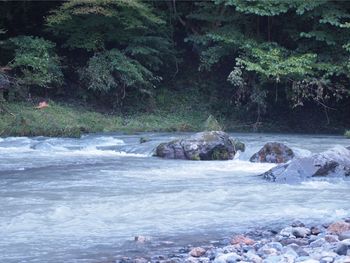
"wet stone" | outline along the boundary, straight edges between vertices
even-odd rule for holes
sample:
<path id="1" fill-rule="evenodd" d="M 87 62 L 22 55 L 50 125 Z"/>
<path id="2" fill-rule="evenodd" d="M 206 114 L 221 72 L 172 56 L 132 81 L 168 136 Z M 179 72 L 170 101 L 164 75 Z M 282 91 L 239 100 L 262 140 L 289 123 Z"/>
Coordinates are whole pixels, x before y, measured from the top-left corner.
<path id="1" fill-rule="evenodd" d="M 311 232 L 312 235 L 317 235 L 321 233 L 321 230 L 317 227 L 311 227 L 310 231 L 311 229 Z"/>
<path id="2" fill-rule="evenodd" d="M 348 247 L 348 245 L 340 243 L 335 250 L 335 252 L 339 255 L 347 255 Z"/>
<path id="3" fill-rule="evenodd" d="M 346 239 L 350 239 L 350 231 L 346 231 L 340 234 L 339 235 L 339 240 L 341 240 L 341 241 Z"/>
<path id="4" fill-rule="evenodd" d="M 339 221 L 332 224 L 327 228 L 328 232 L 332 233 L 333 234 L 340 234 L 344 232 L 350 231 L 350 223 L 348 223 L 344 221 Z"/>
<path id="5" fill-rule="evenodd" d="M 305 227 L 295 227 L 292 229 L 292 233 L 295 237 L 299 238 L 303 238 L 307 237 L 311 233 L 310 229 L 309 229 Z"/>
<path id="6" fill-rule="evenodd" d="M 325 235 L 325 237 L 324 237 L 326 241 L 330 243 L 334 243 L 339 241 L 338 236 L 334 235 Z"/>
<path id="7" fill-rule="evenodd" d="M 194 248 L 189 252 L 190 256 L 195 257 L 199 257 L 203 256 L 206 252 L 206 250 L 204 248 L 200 247 L 196 247 Z"/>
<path id="8" fill-rule="evenodd" d="M 310 243 L 310 247 L 315 248 L 315 247 L 319 247 L 323 246 L 326 242 L 327 241 L 323 238 L 319 238 L 321 239 L 318 239 Z"/>

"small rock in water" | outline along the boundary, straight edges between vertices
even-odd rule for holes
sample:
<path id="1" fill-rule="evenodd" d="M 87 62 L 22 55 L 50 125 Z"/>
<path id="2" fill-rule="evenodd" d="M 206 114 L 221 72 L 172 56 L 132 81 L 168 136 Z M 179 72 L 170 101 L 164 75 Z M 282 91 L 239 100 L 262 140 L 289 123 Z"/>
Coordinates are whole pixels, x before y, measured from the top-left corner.
<path id="1" fill-rule="evenodd" d="M 242 235 L 236 235 L 238 236 L 234 236 L 230 242 L 233 245 L 239 245 L 237 244 L 241 245 L 243 244 L 246 245 L 252 245 L 256 242 L 255 241 L 249 238 Z"/>
<path id="2" fill-rule="evenodd" d="M 145 143 L 150 141 L 150 138 L 148 137 L 141 137 L 139 141 L 141 143 L 139 144 Z"/>
<path id="3" fill-rule="evenodd" d="M 206 252 L 206 250 L 204 248 L 200 247 L 196 247 L 192 249 L 191 249 L 190 253 L 189 251 L 190 256 L 195 257 L 199 257 L 203 256 Z"/>
<path id="4" fill-rule="evenodd" d="M 328 232 L 332 233 L 333 234 L 340 234 L 347 231 L 350 231 L 350 223 L 348 223 L 344 221 L 339 221 L 332 224 L 327 228 Z"/>
<path id="5" fill-rule="evenodd" d="M 150 240 L 148 239 L 150 238 L 148 238 L 144 236 L 140 235 L 141 236 L 135 236 L 134 241 L 138 243 L 144 243 Z"/>

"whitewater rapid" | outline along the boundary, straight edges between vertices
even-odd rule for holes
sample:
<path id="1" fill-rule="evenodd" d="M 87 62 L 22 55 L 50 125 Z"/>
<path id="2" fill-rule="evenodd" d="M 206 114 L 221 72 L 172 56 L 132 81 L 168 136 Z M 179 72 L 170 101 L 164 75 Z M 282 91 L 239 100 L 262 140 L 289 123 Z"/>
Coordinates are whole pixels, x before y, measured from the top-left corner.
<path id="1" fill-rule="evenodd" d="M 163 160 L 152 156 L 154 148 L 160 143 L 172 140 L 187 134 L 148 133 L 135 135 L 105 134 L 86 135 L 77 139 L 68 138 L 22 137 L 0 138 L 0 198 L 1 202 L 0 221 L 0 262 L 100 262 L 123 254 L 156 251 L 155 247 L 137 247 L 133 241 L 134 236 L 141 235 L 148 236 L 155 240 L 168 240 L 179 246 L 200 240 L 210 234 L 211 238 L 218 238 L 244 229 L 280 223 L 297 219 L 314 222 L 341 218 L 350 215 L 350 203 L 348 197 L 350 182 L 345 178 L 324 179 L 291 185 L 265 182 L 258 175 L 272 168 L 273 164 L 255 164 L 248 162 L 249 157 L 268 141 L 277 141 L 285 143 L 294 150 L 297 156 L 305 156 L 326 150 L 336 145 L 349 146 L 349 140 L 336 136 L 243 134 L 231 134 L 246 143 L 246 152 L 239 154 L 235 160 L 219 162 L 215 161 L 200 162 L 177 160 Z M 139 139 L 146 136 L 150 138 L 149 142 L 140 145 Z"/>

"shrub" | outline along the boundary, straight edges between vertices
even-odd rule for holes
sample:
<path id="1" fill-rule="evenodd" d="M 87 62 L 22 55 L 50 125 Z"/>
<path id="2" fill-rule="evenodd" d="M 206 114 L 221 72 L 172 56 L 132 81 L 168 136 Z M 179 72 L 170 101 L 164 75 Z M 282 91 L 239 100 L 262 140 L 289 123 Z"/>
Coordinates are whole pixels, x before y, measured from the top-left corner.
<path id="1" fill-rule="evenodd" d="M 14 59 L 8 64 L 13 70 L 14 76 L 16 80 L 16 84 L 22 91 L 30 87 L 34 87 L 49 88 L 49 87 L 62 84 L 63 78 L 60 62 L 58 57 L 54 52 L 55 44 L 42 38 L 30 36 L 19 36 L 8 40 L 14 49 Z"/>

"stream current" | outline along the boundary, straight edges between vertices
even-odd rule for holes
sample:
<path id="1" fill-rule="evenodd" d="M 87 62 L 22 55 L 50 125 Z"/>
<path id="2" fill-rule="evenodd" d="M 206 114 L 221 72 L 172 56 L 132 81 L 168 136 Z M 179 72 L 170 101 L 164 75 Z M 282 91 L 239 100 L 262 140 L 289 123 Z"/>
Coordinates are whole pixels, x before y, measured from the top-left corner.
<path id="1" fill-rule="evenodd" d="M 156 145 L 189 134 L 157 133 L 126 135 L 109 133 L 86 135 L 78 139 L 65 138 L 25 137 L 0 138 L 0 262 L 111 262 L 120 255 L 140 255 L 172 252 L 182 246 L 208 240 L 218 240 L 235 232 L 261 227 L 288 223 L 296 219 L 308 222 L 321 222 L 350 216 L 350 180 L 345 178 L 319 179 L 291 185 L 267 182 L 257 176 L 275 165 L 250 163 L 248 158 L 270 140 L 285 143 L 294 150 L 297 156 L 306 156 L 326 150 L 337 145 L 348 146 L 350 141 L 340 136 L 285 135 L 263 134 L 230 134 L 246 143 L 246 151 L 230 161 L 201 161 L 164 160 L 151 156 Z M 138 245 L 132 240 L 139 235 L 148 237 L 153 241 L 148 245 Z M 139 139 L 143 136 L 150 137 L 150 142 L 140 144 Z"/>

